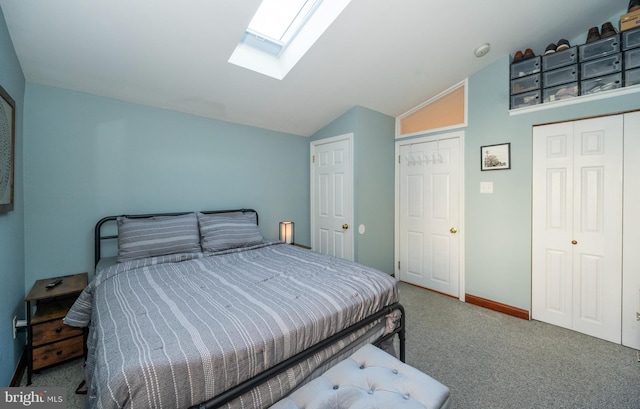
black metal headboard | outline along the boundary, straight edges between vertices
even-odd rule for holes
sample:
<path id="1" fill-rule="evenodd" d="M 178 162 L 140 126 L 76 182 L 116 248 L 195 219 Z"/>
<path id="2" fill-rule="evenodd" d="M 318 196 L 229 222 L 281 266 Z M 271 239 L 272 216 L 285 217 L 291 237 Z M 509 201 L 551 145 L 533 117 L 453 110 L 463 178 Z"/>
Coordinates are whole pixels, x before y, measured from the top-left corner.
<path id="1" fill-rule="evenodd" d="M 156 216 L 176 216 L 193 213 L 193 211 L 189 212 L 163 213 L 111 216 L 108 216 L 103 218 L 96 223 L 94 234 L 94 265 L 96 267 L 101 257 L 101 252 L 102 242 L 106 240 L 118 239 L 117 229 L 115 234 L 103 234 L 102 230 L 105 223 L 117 220 L 118 217 L 137 218 L 148 218 Z M 234 209 L 232 210 L 199 211 L 201 213 L 208 214 L 241 212 L 246 213 L 256 213 L 256 223 L 258 223 L 258 212 L 252 209 Z"/>

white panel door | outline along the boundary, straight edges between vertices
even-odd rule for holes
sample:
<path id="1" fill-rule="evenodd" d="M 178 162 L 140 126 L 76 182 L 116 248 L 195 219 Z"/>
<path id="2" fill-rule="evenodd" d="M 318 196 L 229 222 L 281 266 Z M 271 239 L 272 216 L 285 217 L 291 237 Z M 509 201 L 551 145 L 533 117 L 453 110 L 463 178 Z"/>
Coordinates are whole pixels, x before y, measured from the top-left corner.
<path id="1" fill-rule="evenodd" d="M 351 134 L 342 137 L 338 137 L 312 143 L 312 249 L 317 252 L 351 260 L 353 260 L 353 231 L 352 227 L 353 213 L 352 168 Z"/>
<path id="2" fill-rule="evenodd" d="M 532 318 L 548 322 L 617 343 L 621 342 L 622 236 L 622 145 L 623 133 L 621 116 L 611 116 L 534 128 L 533 218 Z"/>
<path id="3" fill-rule="evenodd" d="M 640 153 L 640 112 L 624 114 L 624 153 L 625 157 L 624 164 L 624 210 L 623 251 L 624 256 L 623 265 L 623 292 L 622 327 L 622 344 L 640 351 L 640 324 L 636 315 L 640 310 L 640 213 L 637 208 L 640 201 L 640 160 L 638 160 Z"/>
<path id="4" fill-rule="evenodd" d="M 399 181 L 400 185 L 399 198 L 399 275 L 401 280 L 453 296 L 459 297 L 459 262 L 460 246 L 458 230 L 460 221 L 460 138 L 452 138 L 436 141 L 402 145 L 399 150 Z"/>
<path id="5" fill-rule="evenodd" d="M 533 267 L 532 282 L 532 318 L 567 328 L 572 328 L 572 300 L 573 222 L 572 214 L 573 204 L 573 123 L 563 123 L 533 128 L 533 190 L 532 263 Z"/>
<path id="6" fill-rule="evenodd" d="M 574 135 L 574 230 L 575 238 L 573 266 L 574 274 L 574 294 L 573 305 L 575 330 L 617 343 L 621 343 L 622 238 L 623 116 L 609 116 L 575 122 Z"/>

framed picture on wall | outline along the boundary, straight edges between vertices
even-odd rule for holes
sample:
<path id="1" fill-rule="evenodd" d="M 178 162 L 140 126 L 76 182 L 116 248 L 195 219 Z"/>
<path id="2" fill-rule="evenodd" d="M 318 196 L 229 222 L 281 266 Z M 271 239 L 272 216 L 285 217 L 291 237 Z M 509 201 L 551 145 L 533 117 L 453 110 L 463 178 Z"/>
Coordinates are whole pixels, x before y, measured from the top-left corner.
<path id="1" fill-rule="evenodd" d="M 500 144 L 484 146 L 481 147 L 481 171 L 495 170 L 510 169 L 511 165 L 510 156 L 510 143 L 503 143 L 505 144 Z"/>
<path id="2" fill-rule="evenodd" d="M 0 213 L 6 213 L 13 210 L 14 202 L 14 176 L 15 132 L 15 102 L 5 90 L 4 88 L 0 86 Z"/>

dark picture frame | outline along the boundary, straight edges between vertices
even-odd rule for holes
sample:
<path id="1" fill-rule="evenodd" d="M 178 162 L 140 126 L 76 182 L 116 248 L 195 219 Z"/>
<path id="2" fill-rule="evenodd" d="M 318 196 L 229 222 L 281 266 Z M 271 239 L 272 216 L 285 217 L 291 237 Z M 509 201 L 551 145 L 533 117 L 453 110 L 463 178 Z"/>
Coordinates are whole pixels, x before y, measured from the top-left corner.
<path id="1" fill-rule="evenodd" d="M 12 211 L 14 207 L 14 180 L 15 158 L 15 102 L 3 87 L 0 85 L 0 186 L 0 214 Z"/>
<path id="2" fill-rule="evenodd" d="M 481 146 L 481 171 L 498 170 L 511 169 L 510 148 L 510 143 L 500 144 Z"/>

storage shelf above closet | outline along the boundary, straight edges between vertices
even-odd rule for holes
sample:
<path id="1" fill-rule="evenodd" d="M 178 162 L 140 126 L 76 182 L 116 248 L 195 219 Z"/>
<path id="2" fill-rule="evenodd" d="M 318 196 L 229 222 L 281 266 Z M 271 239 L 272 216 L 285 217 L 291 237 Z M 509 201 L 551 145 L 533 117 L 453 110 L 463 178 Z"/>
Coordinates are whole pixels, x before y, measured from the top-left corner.
<path id="1" fill-rule="evenodd" d="M 612 98 L 625 95 L 640 93 L 640 85 L 636 85 L 634 86 L 624 87 L 607 91 L 565 99 L 553 102 L 548 102 L 540 104 L 519 108 L 509 110 L 509 116 L 524 114 L 551 109 L 559 107 L 572 105 L 599 100 L 604 99 Z"/>

